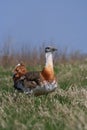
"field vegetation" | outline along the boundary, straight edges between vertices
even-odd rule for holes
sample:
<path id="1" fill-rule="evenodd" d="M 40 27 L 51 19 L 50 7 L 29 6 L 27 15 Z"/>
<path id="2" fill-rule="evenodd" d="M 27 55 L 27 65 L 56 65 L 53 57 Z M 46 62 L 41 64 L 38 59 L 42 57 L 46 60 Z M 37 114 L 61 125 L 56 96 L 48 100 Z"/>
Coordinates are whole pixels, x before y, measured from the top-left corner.
<path id="1" fill-rule="evenodd" d="M 4 49 L 3 54 L 1 54 L 0 61 L 0 130 L 36 130 L 87 130 L 87 64 L 86 55 L 81 54 L 79 51 L 72 53 L 67 56 L 66 52 L 64 50 L 62 53 L 58 50 L 54 57 L 54 64 L 55 64 L 54 68 L 58 83 L 58 87 L 55 92 L 50 93 L 50 94 L 37 97 L 26 95 L 23 93 L 18 93 L 18 92 L 14 90 L 13 85 L 12 75 L 12 71 L 14 67 L 18 62 L 23 61 L 26 65 L 28 70 L 41 70 L 44 64 L 44 56 L 43 45 L 40 49 L 39 54 L 37 49 L 27 50 L 27 52 L 25 48 L 21 49 L 21 53 L 16 53 L 13 51 L 11 52 L 9 48 L 10 48 L 8 43 L 7 49 Z"/>

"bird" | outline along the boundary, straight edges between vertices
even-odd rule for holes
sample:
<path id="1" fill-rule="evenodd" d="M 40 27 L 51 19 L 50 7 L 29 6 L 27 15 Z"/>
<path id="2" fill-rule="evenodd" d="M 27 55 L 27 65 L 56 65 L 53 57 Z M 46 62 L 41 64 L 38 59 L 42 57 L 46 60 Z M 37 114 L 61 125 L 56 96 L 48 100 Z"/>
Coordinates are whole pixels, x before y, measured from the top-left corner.
<path id="1" fill-rule="evenodd" d="M 56 78 L 54 71 L 53 60 L 53 52 L 57 51 L 57 49 L 53 47 L 49 46 L 45 48 L 45 64 L 42 70 L 40 71 L 29 71 L 27 70 L 25 65 L 23 63 L 19 63 L 18 66 L 17 64 L 14 70 L 13 75 L 14 86 L 15 88 L 24 92 L 27 94 L 32 94 L 36 96 L 47 94 L 54 91 L 58 86 Z"/>

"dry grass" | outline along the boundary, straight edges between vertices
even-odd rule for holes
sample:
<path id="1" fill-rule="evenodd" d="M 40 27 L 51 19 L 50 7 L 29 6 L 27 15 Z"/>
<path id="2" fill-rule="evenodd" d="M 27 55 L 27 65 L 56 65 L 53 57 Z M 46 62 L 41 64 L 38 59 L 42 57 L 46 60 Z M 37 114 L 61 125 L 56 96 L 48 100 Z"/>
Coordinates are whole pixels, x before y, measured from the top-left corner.
<path id="1" fill-rule="evenodd" d="M 8 40 L 4 43 L 3 44 L 3 48 L 0 48 L 0 65 L 6 68 L 9 68 L 11 65 L 11 67 L 17 64 L 22 61 L 27 65 L 30 66 L 35 66 L 39 64 L 40 65 L 44 65 L 45 59 L 44 54 L 45 56 L 45 54 L 44 50 L 47 45 L 42 44 L 42 45 L 38 47 L 39 46 L 33 46 L 33 48 L 31 44 L 28 44 L 26 47 L 25 45 L 20 47 L 18 50 L 18 48 L 14 48 L 12 43 L 12 41 L 9 37 Z M 84 61 L 87 62 L 87 55 L 83 54 L 79 51 L 73 51 L 69 53 L 68 52 L 68 48 L 63 48 L 62 50 L 58 47 L 57 46 L 58 51 L 55 53 L 54 58 L 55 60 L 54 61 L 55 65 L 59 64 L 63 64 L 63 65 L 68 63 L 73 64 L 79 63 L 83 63 Z M 52 46 L 54 46 L 53 44 Z"/>

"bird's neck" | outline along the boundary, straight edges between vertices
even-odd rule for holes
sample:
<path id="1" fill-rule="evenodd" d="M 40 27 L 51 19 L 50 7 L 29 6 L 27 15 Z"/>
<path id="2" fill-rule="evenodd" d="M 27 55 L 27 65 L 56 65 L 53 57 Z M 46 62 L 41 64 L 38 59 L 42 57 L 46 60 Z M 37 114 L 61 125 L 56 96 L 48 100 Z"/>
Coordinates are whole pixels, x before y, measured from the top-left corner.
<path id="1" fill-rule="evenodd" d="M 53 56 L 51 52 L 49 52 L 45 54 L 46 60 L 45 67 L 48 68 L 46 67 L 51 67 L 52 70 L 53 68 Z"/>
<path id="2" fill-rule="evenodd" d="M 53 81 L 55 77 L 54 76 L 53 63 L 53 57 L 51 52 L 49 52 L 45 54 L 46 58 L 46 61 L 45 66 L 42 71 L 41 73 L 43 81 L 44 80 L 49 81 Z"/>

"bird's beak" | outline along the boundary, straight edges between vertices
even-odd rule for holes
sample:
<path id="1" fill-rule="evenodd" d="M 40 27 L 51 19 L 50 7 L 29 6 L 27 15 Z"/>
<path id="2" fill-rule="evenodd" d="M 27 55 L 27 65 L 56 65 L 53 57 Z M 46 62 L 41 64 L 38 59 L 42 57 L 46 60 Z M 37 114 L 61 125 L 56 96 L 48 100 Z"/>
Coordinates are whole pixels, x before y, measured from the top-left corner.
<path id="1" fill-rule="evenodd" d="M 52 48 L 53 53 L 54 51 L 58 51 L 57 50 L 56 48 Z"/>

